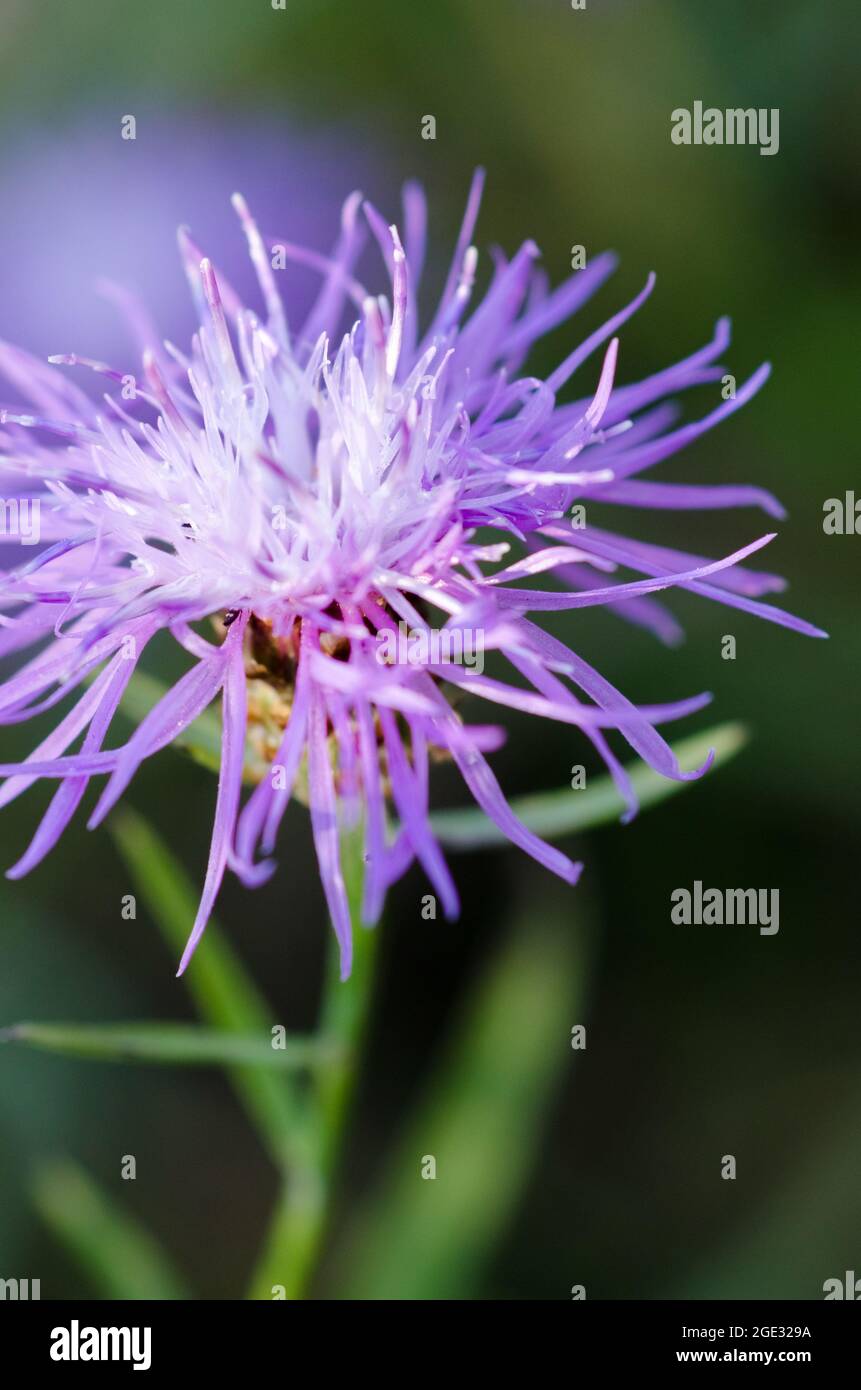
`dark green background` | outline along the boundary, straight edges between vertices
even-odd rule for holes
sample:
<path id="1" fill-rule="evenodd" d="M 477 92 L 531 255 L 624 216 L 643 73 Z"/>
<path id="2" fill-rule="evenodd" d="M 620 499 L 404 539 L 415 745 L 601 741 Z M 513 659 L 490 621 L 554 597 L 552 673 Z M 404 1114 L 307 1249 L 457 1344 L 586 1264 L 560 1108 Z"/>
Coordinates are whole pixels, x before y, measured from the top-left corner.
<path id="1" fill-rule="evenodd" d="M 0 23 L 0 143 L 8 153 L 36 127 L 62 141 L 78 119 L 160 108 L 182 143 L 185 123 L 255 118 L 286 141 L 323 130 L 371 165 L 382 190 L 416 175 L 429 190 L 436 268 L 447 255 L 474 164 L 490 173 L 478 245 L 537 239 L 555 281 L 566 273 L 572 243 L 619 250 L 623 267 L 571 330 L 583 337 L 657 271 L 657 293 L 623 333 L 621 379 L 653 372 L 707 340 L 718 313 L 733 315 L 731 366 L 741 379 L 768 357 L 775 374 L 756 402 L 660 472 L 663 478 L 755 482 L 776 491 L 790 511 L 765 564 L 789 577 L 788 605 L 830 631 L 830 642 L 812 642 L 685 594 L 670 601 L 688 631 L 686 645 L 671 653 L 601 609 L 564 618 L 557 629 L 629 695 L 645 702 L 712 689 L 716 704 L 686 727 L 741 717 L 753 740 L 734 764 L 628 827 L 608 827 L 572 847 L 587 862 L 581 888 L 569 893 L 513 852 L 456 858 L 464 912 L 456 925 L 420 921 L 421 878 L 413 874 L 392 894 L 369 1060 L 341 1187 L 340 1228 L 368 1194 L 460 1000 L 516 917 L 588 938 L 593 971 L 585 1003 L 570 1020 L 589 1024 L 587 1053 L 567 1055 L 522 1199 L 499 1217 L 488 1262 L 466 1289 L 439 1274 L 435 1296 L 565 1298 L 577 1282 L 593 1297 L 821 1297 L 823 1280 L 861 1266 L 861 1039 L 858 1024 L 858 560 L 861 537 L 823 535 L 822 502 L 857 485 L 859 106 L 854 5 L 793 0 L 592 0 L 578 13 L 562 0 L 291 0 L 282 14 L 263 0 L 97 0 L 7 5 Z M 204 1296 L 236 1297 L 251 1264 L 276 1181 L 226 1087 L 214 1074 L 103 1068 L 8 1049 L 0 1054 L 0 1277 L 42 1277 L 43 1296 L 91 1292 L 34 1217 L 27 1190 L 38 1159 L 71 1153 L 159 1234 Z M 173 964 L 141 906 L 136 923 L 121 921 L 118 902 L 131 887 L 107 832 L 87 833 L 79 817 L 52 858 L 23 883 L 0 885 L 0 1021 L 188 1016 Z M 313 1024 L 327 927 L 304 812 L 289 815 L 278 877 L 253 897 L 229 882 L 218 913 L 289 1027 Z M 203 873 L 215 787 L 208 774 L 168 751 L 139 773 L 128 799 L 159 826 L 195 876 Z M 768 939 L 749 928 L 676 928 L 669 923 L 669 892 L 698 878 L 708 885 L 780 888 L 781 933 Z M 780 108 L 780 154 L 766 159 L 750 148 L 677 148 L 668 139 L 672 108 L 704 104 Z M 516 718 L 496 769 L 510 793 L 563 785 L 585 752 L 572 730 Z M 769 529 L 757 513 L 651 515 L 614 511 L 607 524 L 715 556 Z M 41 788 L 3 814 L 3 863 L 17 859 L 35 825 Z M 335 1239 L 319 1290 L 333 1297 L 345 1288 Z M 563 329 L 534 361 L 549 368 L 572 344 Z M 510 1158 L 503 1142 L 485 1174 L 490 1194 Z M 139 1181 L 119 1183 L 119 1155 L 138 1155 Z M 738 1180 L 720 1180 L 720 1157 L 736 1155 Z M 419 139 L 423 114 L 437 116 L 437 141 Z M 736 662 L 720 659 L 723 634 L 737 636 Z M 455 781 L 441 777 L 437 804 L 454 799 Z M 17 272 L 0 264 L 0 336 L 4 288 Z M 21 749 L 20 731 L 5 731 L 3 751 Z"/>

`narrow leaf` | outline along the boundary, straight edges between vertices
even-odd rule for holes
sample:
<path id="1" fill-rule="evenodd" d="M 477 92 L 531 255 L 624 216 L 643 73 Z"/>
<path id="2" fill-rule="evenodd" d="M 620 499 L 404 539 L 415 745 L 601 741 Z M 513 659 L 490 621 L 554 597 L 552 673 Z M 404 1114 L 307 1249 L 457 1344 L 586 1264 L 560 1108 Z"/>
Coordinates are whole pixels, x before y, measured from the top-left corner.
<path id="1" fill-rule="evenodd" d="M 581 791 L 570 788 L 512 799 L 510 806 L 528 828 L 545 838 L 551 839 L 596 827 L 618 819 L 626 808 L 610 776 L 601 776 Z M 479 809 L 467 808 L 438 812 L 431 816 L 431 824 L 440 841 L 454 849 L 505 848 L 510 843 L 498 827 Z M 707 732 L 675 743 L 673 749 L 684 771 L 701 765 L 711 748 L 715 751 L 714 768 L 729 761 L 746 743 L 748 736 L 743 725 L 727 722 Z M 665 778 L 641 762 L 627 769 L 641 808 L 646 809 L 673 796 L 692 784 Z"/>
<path id="2" fill-rule="evenodd" d="M 44 1166 L 37 1171 L 33 1185 L 34 1203 L 43 1221 L 88 1274 L 100 1297 L 128 1300 L 186 1300 L 190 1295 L 159 1244 L 134 1218 L 93 1182 L 81 1168 L 69 1161 Z"/>
<path id="3" fill-rule="evenodd" d="M 40 1023 L 20 1023 L 0 1032 L 0 1042 L 18 1042 L 52 1053 L 104 1061 L 215 1066 L 249 1065 L 290 1071 L 302 1070 L 333 1061 L 337 1055 L 334 1047 L 310 1037 L 288 1037 L 276 1048 L 270 1034 L 246 1035 L 202 1028 L 194 1024 L 142 1022 L 95 1025 Z"/>

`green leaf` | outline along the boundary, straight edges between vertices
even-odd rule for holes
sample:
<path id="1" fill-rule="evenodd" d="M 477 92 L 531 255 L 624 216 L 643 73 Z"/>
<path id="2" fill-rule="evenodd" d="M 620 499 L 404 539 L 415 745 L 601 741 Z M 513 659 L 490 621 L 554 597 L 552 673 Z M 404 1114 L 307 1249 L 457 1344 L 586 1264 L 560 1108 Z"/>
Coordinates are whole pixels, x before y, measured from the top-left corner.
<path id="1" fill-rule="evenodd" d="M 247 1035 L 203 1028 L 193 1024 L 151 1022 L 90 1025 L 41 1023 L 20 1023 L 0 1032 L 0 1042 L 18 1042 L 43 1050 L 64 1055 L 105 1061 L 214 1066 L 246 1065 L 291 1071 L 307 1069 L 334 1061 L 338 1055 L 335 1047 L 310 1037 L 286 1037 L 283 1046 L 273 1047 L 271 1035 Z"/>
<path id="2" fill-rule="evenodd" d="M 464 1299 L 469 1297 L 496 1242 L 502 1237 L 542 1137 L 542 1122 L 556 1082 L 575 1057 L 569 1044 L 571 1026 L 583 1017 L 587 954 L 581 933 L 562 915 L 537 920 L 532 912 L 524 915 L 462 1011 L 445 1056 L 414 1113 L 377 1190 L 367 1202 L 336 1261 L 338 1298 L 386 1300 Z M 430 1156 L 436 1161 L 436 1177 L 423 1179 L 421 1165 Z"/>
<path id="3" fill-rule="evenodd" d="M 53 1233 L 87 1272 L 102 1297 L 127 1300 L 186 1300 L 191 1296 L 155 1239 L 90 1179 L 84 1171 L 69 1160 L 44 1166 L 37 1170 L 33 1184 L 33 1199 L 40 1216 Z"/>
<path id="4" fill-rule="evenodd" d="M 511 808 L 527 827 L 544 838 L 551 839 L 592 828 L 618 819 L 626 807 L 610 776 L 602 776 L 584 790 L 566 789 L 511 799 Z M 507 847 L 509 842 L 498 827 L 478 808 L 437 812 L 430 817 L 433 830 L 442 843 L 456 849 Z M 727 723 L 671 745 L 684 770 L 702 765 L 711 748 L 715 751 L 714 768 L 728 761 L 747 743 L 748 733 L 740 723 Z M 691 783 L 666 779 L 641 762 L 627 769 L 641 808 L 647 809 L 675 795 Z"/>
<path id="5" fill-rule="evenodd" d="M 141 903 L 150 911 L 177 961 L 180 957 L 195 917 L 198 899 L 182 869 L 160 839 L 141 817 L 126 808 L 113 818 L 111 828 L 123 856 L 133 876 Z M 204 1022 L 223 1032 L 261 1037 L 270 1034 L 271 1027 L 278 1023 L 214 920 L 210 919 L 202 944 L 182 978 Z M 299 1096 L 290 1083 L 293 1079 L 272 1069 L 236 1064 L 229 1068 L 229 1078 L 273 1159 L 280 1167 L 288 1153 L 296 1121 Z"/>

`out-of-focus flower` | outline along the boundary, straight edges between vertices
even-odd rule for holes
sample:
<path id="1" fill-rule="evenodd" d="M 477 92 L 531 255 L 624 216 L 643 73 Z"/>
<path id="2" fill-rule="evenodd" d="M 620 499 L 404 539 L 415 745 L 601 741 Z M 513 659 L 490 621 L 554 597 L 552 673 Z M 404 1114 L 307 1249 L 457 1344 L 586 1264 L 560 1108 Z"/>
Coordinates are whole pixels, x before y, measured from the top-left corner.
<path id="1" fill-rule="evenodd" d="M 343 198 L 343 167 L 365 191 L 375 191 L 381 177 L 373 159 L 360 148 L 323 133 L 298 132 L 282 119 L 252 115 L 225 120 L 216 113 L 137 109 L 134 140 L 122 138 L 121 107 L 57 126 L 33 127 L 0 148 L 0 184 L 5 192 L 0 230 L 0 335 L 41 355 L 66 349 L 123 363 L 134 345 L 121 306 L 124 295 L 132 290 L 163 338 L 186 343 L 197 325 L 179 258 L 165 253 L 181 223 L 213 229 L 206 249 L 244 296 L 254 292 L 253 272 L 225 209 L 233 189 L 241 186 L 262 225 L 309 245 L 325 244 Z M 316 292 L 315 276 L 298 266 L 291 271 L 288 289 L 295 316 L 306 313 Z"/>
<path id="2" fill-rule="evenodd" d="M 40 501 L 45 547 L 5 575 L 0 652 L 42 649 L 0 688 L 0 719 L 18 724 L 91 681 L 56 728 L 23 763 L 5 765 L 0 805 L 43 776 L 61 784 L 14 877 L 30 870 L 56 842 L 94 774 L 109 777 L 89 824 L 96 825 L 121 796 L 142 761 L 174 740 L 221 692 L 223 743 L 212 846 L 202 899 L 180 969 L 199 941 L 227 867 L 252 886 L 270 875 L 278 825 L 295 788 L 308 803 L 322 881 L 347 974 L 351 957 L 351 923 L 340 859 L 341 829 L 360 824 L 365 843 L 364 920 L 377 920 L 387 887 L 417 858 L 450 915 L 457 911 L 456 889 L 428 821 L 429 768 L 435 753 L 454 760 L 475 800 L 515 843 L 572 884 L 581 868 L 524 827 L 512 813 L 484 756 L 502 737 L 497 728 L 464 724 L 441 683 L 528 714 L 580 727 L 605 759 L 633 815 L 633 790 L 605 735 L 616 729 L 651 766 L 672 779 L 701 775 L 683 772 L 656 726 L 702 707 L 708 696 L 639 708 L 529 616 L 610 603 L 669 639 L 676 628 L 650 595 L 676 585 L 811 636 L 819 630 L 761 601 L 781 581 L 739 564 L 771 539 L 766 534 L 719 561 L 624 539 L 588 523 L 572 530 L 571 511 L 585 500 L 674 509 L 758 505 L 775 516 L 781 509 L 770 495 L 747 487 L 695 487 L 644 481 L 641 474 L 745 404 L 768 375 L 765 367 L 702 420 L 679 426 L 667 395 L 720 379 L 729 326 L 721 320 L 709 345 L 637 385 L 616 386 L 617 331 L 651 292 L 652 282 L 542 380 L 518 374 L 532 343 L 573 314 L 613 270 L 613 257 L 603 255 L 551 293 L 530 241 L 509 260 L 497 256 L 489 289 L 470 313 L 478 255 L 471 242 L 483 183 L 475 180 L 446 284 L 430 325 L 419 327 L 416 293 L 425 252 L 426 208 L 420 189 L 405 189 L 403 236 L 356 194 L 346 201 L 337 245 L 330 255 L 282 241 L 266 245 L 242 198 L 234 198 L 266 308 L 261 322 L 183 231 L 180 250 L 201 323 L 187 355 L 158 341 L 144 316 L 132 312 L 144 345 L 142 380 L 77 356 L 58 360 L 96 370 L 113 388 L 99 410 L 64 373 L 8 346 L 1 349 L 0 368 L 32 401 L 33 414 L 0 414 L 1 449 L 22 493 Z M 194 662 L 122 747 L 102 749 L 114 712 L 148 642 L 167 629 Z M 289 324 L 278 286 L 281 268 L 297 263 L 316 268 L 323 280 L 317 299 L 297 328 Z M 355 264 L 366 227 L 378 244 L 390 281 L 389 297 L 373 295 L 356 279 Z M 593 391 L 581 400 L 556 404 L 572 375 L 607 344 Z M 504 654 L 514 679 L 493 678 L 464 656 L 479 648 Z M 241 798 L 249 742 L 260 778 L 243 808 Z M 561 591 L 527 587 L 539 573 L 564 581 Z M 354 326 L 337 337 L 346 305 Z M 621 583 L 617 566 L 643 576 Z"/>

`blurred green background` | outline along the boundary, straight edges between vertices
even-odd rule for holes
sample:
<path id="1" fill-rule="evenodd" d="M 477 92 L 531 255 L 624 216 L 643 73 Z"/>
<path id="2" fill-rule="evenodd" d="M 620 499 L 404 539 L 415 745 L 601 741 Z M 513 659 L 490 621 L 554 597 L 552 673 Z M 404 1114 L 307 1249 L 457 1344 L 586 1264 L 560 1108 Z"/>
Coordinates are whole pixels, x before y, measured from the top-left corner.
<path id="1" fill-rule="evenodd" d="M 52 258 L 87 266 L 86 219 L 67 217 L 68 177 L 87 140 L 144 159 L 150 119 L 170 132 L 149 187 L 171 186 L 174 159 L 197 202 L 191 140 L 223 174 L 225 196 L 244 173 L 278 209 L 281 157 L 292 172 L 286 218 L 325 191 L 327 244 L 337 229 L 337 196 L 361 182 L 395 216 L 400 182 L 416 176 L 427 186 L 432 214 L 430 281 L 438 287 L 474 165 L 489 169 L 479 248 L 535 237 L 554 281 L 567 274 L 572 244 L 620 252 L 622 268 L 572 327 L 558 332 L 533 363 L 544 370 L 632 295 L 652 268 L 659 282 L 651 302 L 623 332 L 619 379 L 637 380 L 706 342 L 718 314 L 733 315 L 730 367 L 741 379 L 768 357 L 775 374 L 757 401 L 655 475 L 667 479 L 755 482 L 776 492 L 790 511 L 766 563 L 789 578 L 788 607 L 830 630 L 830 642 L 814 643 L 685 594 L 669 600 L 688 635 L 673 652 L 601 609 L 565 616 L 556 630 L 631 697 L 646 703 L 712 689 L 716 704 L 678 732 L 742 718 L 752 741 L 731 765 L 625 828 L 613 824 L 569 846 L 587 862 L 580 888 L 569 892 L 513 851 L 456 856 L 464 912 L 458 924 L 421 921 L 422 878 L 414 872 L 390 897 L 369 1047 L 317 1293 L 324 1297 L 565 1298 L 581 1283 L 590 1298 L 821 1298 L 823 1283 L 861 1261 L 861 1055 L 856 865 L 861 751 L 857 722 L 859 537 L 823 535 L 822 503 L 857 484 L 859 112 L 856 6 L 792 0 L 593 0 L 579 13 L 565 0 L 287 0 L 286 11 L 240 0 L 7 2 L 0 23 L 0 168 L 4 217 L 43 247 L 26 277 L 0 235 L 0 335 L 48 351 L 5 306 L 31 300 L 40 324 L 50 323 Z M 0 1276 L 41 1278 L 43 1297 L 99 1294 L 35 1212 L 32 1187 L 44 1161 L 70 1158 L 163 1241 L 191 1287 L 204 1297 L 235 1298 L 246 1284 L 275 1194 L 276 1174 L 217 1072 L 98 1066 L 7 1047 L 0 1050 Z M 80 815 L 50 859 L 22 884 L 0 884 L 0 1026 L 24 1019 L 190 1018 L 187 993 L 139 895 L 137 921 L 121 920 L 121 897 L 134 889 L 109 833 L 87 834 Z M 328 930 L 304 811 L 288 814 L 278 876 L 254 896 L 228 881 L 217 912 L 232 942 L 271 998 L 274 1022 L 305 1030 L 315 1021 Z M 203 875 L 215 791 L 209 773 L 168 751 L 142 769 L 127 798 L 162 834 L 195 879 Z M 774 938 L 747 928 L 677 928 L 669 922 L 669 892 L 698 878 L 707 885 L 779 888 L 782 926 Z M 676 148 L 668 138 L 672 108 L 704 104 L 780 108 L 780 154 L 769 159 L 748 147 Z M 507 793 L 562 787 L 586 751 L 572 730 L 521 718 L 494 764 Z M 653 515 L 615 510 L 606 523 L 640 537 L 718 556 L 768 529 L 755 512 Z M 4 866 L 23 851 L 48 795 L 39 787 L 2 815 Z M 148 204 L 88 159 L 85 176 L 148 236 Z M 232 235 L 228 206 L 216 226 L 193 226 L 204 247 Z M 435 1184 L 418 1178 L 421 1155 L 446 1153 Z M 139 113 L 135 147 L 120 147 L 123 114 Z M 458 798 L 456 778 L 441 773 L 435 803 Z M 137 1181 L 120 1180 L 121 1155 L 137 1156 Z M 571 1051 L 570 1028 L 587 1025 L 587 1050 Z M 736 1155 L 737 1181 L 720 1180 L 722 1155 Z M 142 256 L 116 233 L 133 278 Z M 721 660 L 721 636 L 737 636 L 737 660 Z M 3 757 L 22 749 L 15 729 L 3 731 Z M 437 140 L 420 139 L 423 115 L 437 117 Z M 150 252 L 175 274 L 168 239 Z"/>

